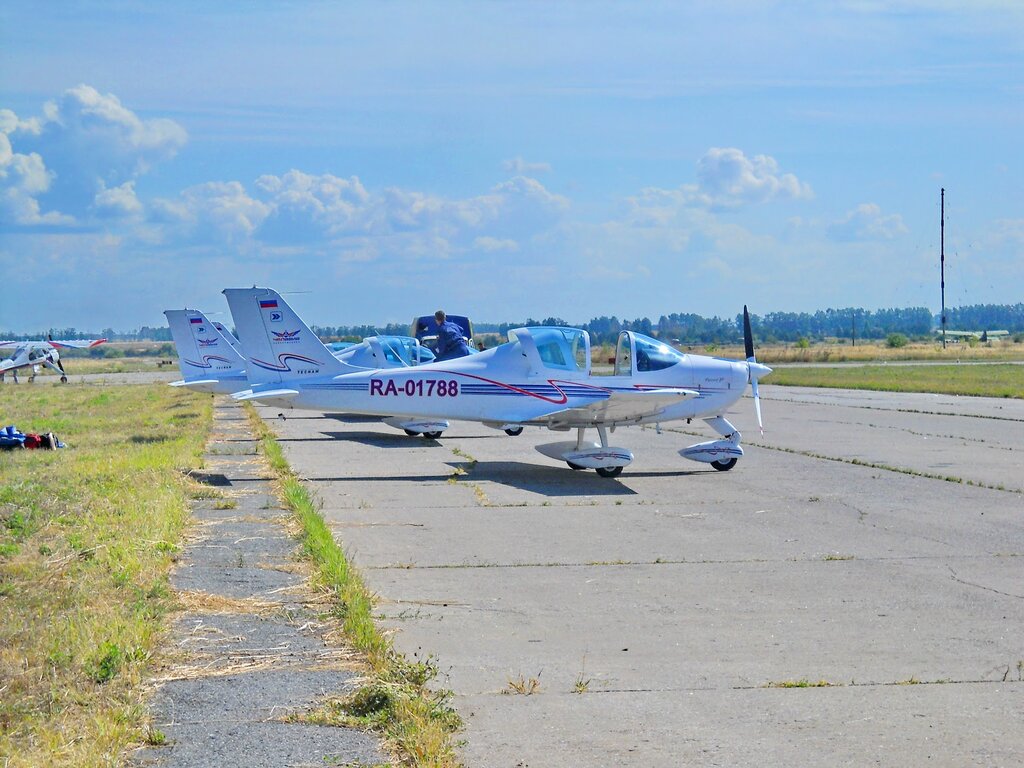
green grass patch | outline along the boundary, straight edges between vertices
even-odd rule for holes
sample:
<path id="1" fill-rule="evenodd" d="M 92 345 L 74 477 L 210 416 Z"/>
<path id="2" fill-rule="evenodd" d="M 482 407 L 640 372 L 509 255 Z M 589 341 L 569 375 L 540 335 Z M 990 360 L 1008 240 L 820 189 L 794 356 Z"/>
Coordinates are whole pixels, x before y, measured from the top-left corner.
<path id="1" fill-rule="evenodd" d="M 770 682 L 764 686 L 768 688 L 780 688 L 784 689 L 803 688 L 835 687 L 837 684 L 822 679 L 817 681 L 811 681 L 807 679 L 801 679 L 797 680 L 793 680 Z"/>
<path id="2" fill-rule="evenodd" d="M 773 385 L 860 389 L 903 392 L 923 392 L 943 394 L 1014 398 L 1024 398 L 1024 365 L 988 363 L 963 365 L 880 365 L 813 367 L 776 367 L 764 383 Z"/>
<path id="3" fill-rule="evenodd" d="M 0 419 L 29 432 L 55 432 L 69 447 L 56 451 L 19 451 L 0 454 L 0 755 L 5 768 L 27 766 L 120 765 L 127 749 L 145 740 L 145 715 L 140 684 L 171 599 L 166 577 L 189 511 L 187 470 L 198 467 L 211 419 L 211 400 L 161 385 L 95 388 L 71 384 L 63 386 L 0 385 Z"/>
<path id="4" fill-rule="evenodd" d="M 318 586 L 332 593 L 345 634 L 354 647 L 366 654 L 372 672 L 370 681 L 350 696 L 328 700 L 313 712 L 295 716 L 290 719 L 327 725 L 332 724 L 370 728 L 380 733 L 405 764 L 434 768 L 455 768 L 459 765 L 452 737 L 461 727 L 461 719 L 449 704 L 451 693 L 446 690 L 434 691 L 427 686 L 438 672 L 431 659 L 411 661 L 394 649 L 391 639 L 377 628 L 373 620 L 374 597 L 333 536 L 308 491 L 290 468 L 279 444 L 251 405 L 246 407 L 265 457 L 277 476 L 281 495 L 300 523 L 303 548 L 316 567 Z"/>

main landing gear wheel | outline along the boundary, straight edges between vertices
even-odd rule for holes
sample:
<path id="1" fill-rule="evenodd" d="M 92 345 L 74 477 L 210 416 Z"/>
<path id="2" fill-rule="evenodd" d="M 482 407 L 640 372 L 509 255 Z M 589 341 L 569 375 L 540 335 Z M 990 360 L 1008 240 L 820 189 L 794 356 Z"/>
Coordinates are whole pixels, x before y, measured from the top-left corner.
<path id="1" fill-rule="evenodd" d="M 596 469 L 597 473 L 602 477 L 609 478 L 614 478 L 621 474 L 623 467 L 619 466 L 617 467 L 600 467 Z"/>
<path id="2" fill-rule="evenodd" d="M 412 437 L 419 436 L 421 433 L 413 430 L 405 429 L 404 428 L 404 432 L 409 436 Z"/>
<path id="3" fill-rule="evenodd" d="M 439 439 L 442 435 L 442 431 L 436 431 L 434 432 L 424 432 L 423 434 L 424 438 L 429 439 L 435 440 Z"/>
<path id="4" fill-rule="evenodd" d="M 67 377 L 65 376 L 61 376 L 60 380 L 61 382 L 66 384 L 68 381 Z"/>
<path id="5" fill-rule="evenodd" d="M 509 428 L 504 430 L 505 433 L 510 436 L 517 436 L 522 434 L 524 428 L 522 426 L 514 428 Z"/>
<path id="6" fill-rule="evenodd" d="M 738 460 L 734 457 L 727 460 L 721 461 L 722 460 L 711 462 L 711 466 L 720 471 L 727 471 L 733 468 Z"/>

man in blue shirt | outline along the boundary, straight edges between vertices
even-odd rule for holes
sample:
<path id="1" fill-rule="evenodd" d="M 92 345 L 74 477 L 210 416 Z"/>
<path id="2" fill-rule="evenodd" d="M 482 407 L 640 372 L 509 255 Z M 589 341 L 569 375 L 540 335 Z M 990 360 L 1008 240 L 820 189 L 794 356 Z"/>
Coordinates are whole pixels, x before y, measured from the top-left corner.
<path id="1" fill-rule="evenodd" d="M 435 361 L 444 361 L 468 355 L 470 351 L 462 330 L 455 322 L 447 321 L 445 311 L 439 310 L 434 315 L 438 328 L 438 336 L 435 351 L 436 356 Z"/>

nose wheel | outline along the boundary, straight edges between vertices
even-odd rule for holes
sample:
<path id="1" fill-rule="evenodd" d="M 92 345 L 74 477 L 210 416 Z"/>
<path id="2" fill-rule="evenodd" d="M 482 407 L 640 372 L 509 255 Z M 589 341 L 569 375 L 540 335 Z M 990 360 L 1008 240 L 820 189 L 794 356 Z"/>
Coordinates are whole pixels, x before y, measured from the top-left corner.
<path id="1" fill-rule="evenodd" d="M 737 458 L 733 457 L 726 460 L 720 460 L 711 462 L 711 466 L 718 471 L 728 471 L 732 469 L 737 462 Z"/>

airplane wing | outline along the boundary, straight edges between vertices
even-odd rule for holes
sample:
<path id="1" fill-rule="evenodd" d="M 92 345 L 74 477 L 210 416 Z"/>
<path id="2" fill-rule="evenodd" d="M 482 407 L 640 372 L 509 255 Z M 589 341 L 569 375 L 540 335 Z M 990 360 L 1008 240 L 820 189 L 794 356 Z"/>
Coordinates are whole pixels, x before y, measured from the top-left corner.
<path id="1" fill-rule="evenodd" d="M 78 349 L 94 347 L 106 342 L 108 339 L 96 339 L 92 340 L 48 340 L 47 343 L 54 347 L 61 348 L 74 348 Z"/>
<path id="2" fill-rule="evenodd" d="M 595 402 L 585 407 L 568 409 L 550 414 L 544 418 L 550 428 L 569 428 L 586 425 L 623 423 L 636 421 L 654 416 L 671 406 L 700 396 L 698 391 L 675 388 L 657 389 L 614 392 L 606 399 Z"/>

